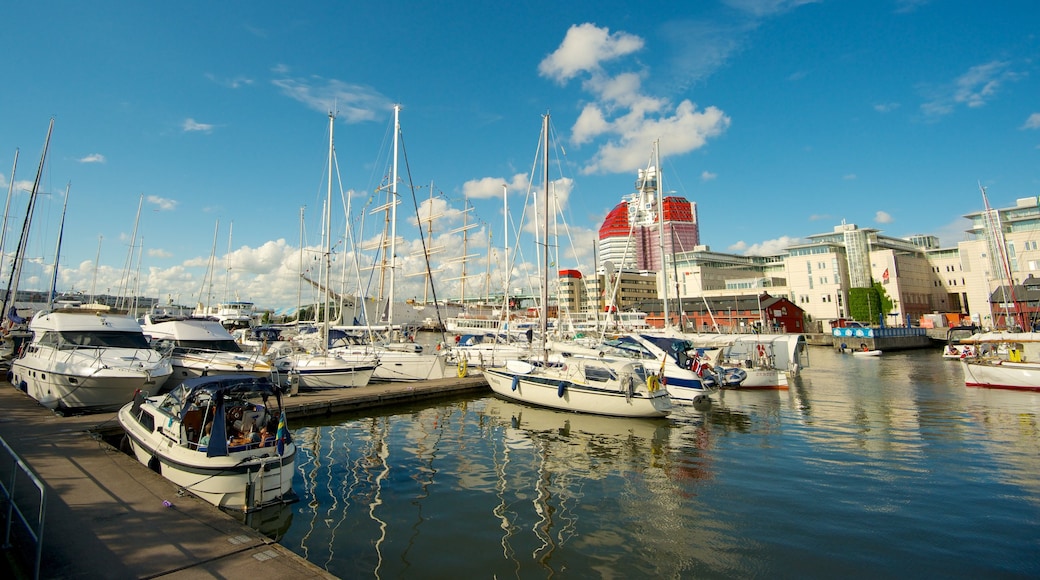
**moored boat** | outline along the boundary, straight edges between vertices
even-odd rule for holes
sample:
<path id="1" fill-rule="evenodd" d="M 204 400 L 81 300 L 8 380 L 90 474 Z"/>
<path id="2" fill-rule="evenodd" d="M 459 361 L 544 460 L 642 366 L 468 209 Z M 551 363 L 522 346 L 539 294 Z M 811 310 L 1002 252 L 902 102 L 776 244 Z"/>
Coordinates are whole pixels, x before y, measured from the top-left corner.
<path id="1" fill-rule="evenodd" d="M 565 356 L 566 363 L 533 364 L 525 361 L 510 361 L 503 367 L 487 368 L 482 373 L 495 394 L 515 401 L 568 411 L 624 417 L 665 417 L 671 412 L 671 400 L 658 375 L 651 373 L 638 361 L 576 355 Z"/>
<path id="2" fill-rule="evenodd" d="M 151 347 L 136 320 L 126 315 L 88 308 L 70 308 L 36 313 L 29 325 L 33 337 L 16 359 L 12 361 L 8 377 L 11 383 L 46 407 L 66 412 L 95 412 L 115 410 L 133 398 L 135 391 L 156 391 L 173 372 L 169 359 Z"/>
<path id="3" fill-rule="evenodd" d="M 141 324 L 142 330 L 156 349 L 169 355 L 173 371 L 166 383 L 168 388 L 178 381 L 207 375 L 228 374 L 246 374 L 254 376 L 269 376 L 273 369 L 269 361 L 258 352 L 246 353 L 221 323 L 216 320 L 178 317 L 153 317 L 147 314 Z"/>
<path id="4" fill-rule="evenodd" d="M 1040 332 L 990 332 L 977 334 L 960 342 L 965 345 L 972 345 L 975 349 L 974 356 L 961 358 L 964 368 L 965 385 L 969 387 L 982 387 L 1021 390 L 1040 391 Z"/>
<path id="5" fill-rule="evenodd" d="M 141 392 L 120 409 L 117 416 L 136 458 L 185 490 L 216 506 L 249 511 L 282 502 L 295 501 L 292 486 L 297 448 L 286 425 L 279 389 L 268 378 L 245 375 L 218 375 L 185 380 L 165 395 L 150 397 Z"/>

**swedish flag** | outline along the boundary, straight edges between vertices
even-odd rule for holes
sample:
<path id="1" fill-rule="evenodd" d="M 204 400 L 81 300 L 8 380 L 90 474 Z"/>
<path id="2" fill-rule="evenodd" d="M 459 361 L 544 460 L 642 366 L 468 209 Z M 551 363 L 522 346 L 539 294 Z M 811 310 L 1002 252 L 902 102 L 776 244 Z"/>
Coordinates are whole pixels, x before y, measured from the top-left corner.
<path id="1" fill-rule="evenodd" d="M 276 436 L 276 446 L 277 452 L 280 456 L 284 451 L 285 444 L 290 440 L 290 436 L 287 428 L 284 410 L 280 415 L 277 427 Z"/>

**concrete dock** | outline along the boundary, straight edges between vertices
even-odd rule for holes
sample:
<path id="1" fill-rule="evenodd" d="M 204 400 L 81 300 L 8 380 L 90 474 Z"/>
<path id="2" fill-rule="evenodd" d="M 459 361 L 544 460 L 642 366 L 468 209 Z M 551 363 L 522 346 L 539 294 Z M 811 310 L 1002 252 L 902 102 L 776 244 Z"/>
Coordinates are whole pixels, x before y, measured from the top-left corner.
<path id="1" fill-rule="evenodd" d="M 38 405 L 35 401 L 3 380 L 0 385 L 0 436 L 45 484 L 47 502 L 42 539 L 41 578 L 329 578 L 333 576 L 207 502 L 179 492 L 176 486 L 103 440 L 102 433 L 115 433 L 120 429 L 114 413 L 62 417 Z M 487 391 L 487 382 L 479 376 L 414 383 L 380 383 L 358 388 L 302 393 L 282 399 L 291 429 L 294 420 L 462 394 L 472 391 Z M 32 577 L 35 554 L 19 544 L 6 551 L 0 569 L 6 577 Z M 5 479 L 13 460 L 2 456 Z"/>

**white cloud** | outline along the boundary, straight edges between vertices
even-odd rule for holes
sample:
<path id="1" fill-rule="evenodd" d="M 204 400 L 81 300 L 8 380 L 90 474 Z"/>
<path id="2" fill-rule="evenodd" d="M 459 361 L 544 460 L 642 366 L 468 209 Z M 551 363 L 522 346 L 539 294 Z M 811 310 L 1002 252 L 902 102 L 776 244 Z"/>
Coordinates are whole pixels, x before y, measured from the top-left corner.
<path id="1" fill-rule="evenodd" d="M 832 216 L 825 214 L 813 214 L 808 217 L 809 221 L 818 221 L 832 219 Z"/>
<path id="2" fill-rule="evenodd" d="M 511 179 L 492 177 L 488 177 L 466 181 L 461 188 L 464 196 L 471 199 L 486 199 L 501 198 L 503 193 L 502 186 L 507 185 L 509 192 L 519 192 L 526 193 L 529 188 L 529 180 L 527 175 L 523 174 L 515 174 Z"/>
<path id="3" fill-rule="evenodd" d="M 891 223 L 895 220 L 891 215 L 884 211 L 877 211 L 874 218 L 875 222 L 881 224 L 886 224 Z"/>
<path id="4" fill-rule="evenodd" d="M 149 195 L 146 199 L 147 202 L 151 204 L 156 205 L 158 210 L 163 211 L 167 211 L 175 209 L 178 204 L 177 200 L 172 200 L 153 195 Z"/>
<path id="5" fill-rule="evenodd" d="M 186 118 L 182 124 L 182 130 L 185 132 L 195 132 L 199 131 L 208 133 L 212 131 L 214 125 L 210 124 L 199 123 L 191 118 Z"/>
<path id="6" fill-rule="evenodd" d="M 743 241 L 739 241 L 728 248 L 732 252 L 750 256 L 770 256 L 783 254 L 786 249 L 792 245 L 802 243 L 802 239 L 788 236 L 782 236 L 779 238 L 750 245 Z"/>
<path id="7" fill-rule="evenodd" d="M 637 36 L 622 32 L 611 34 L 608 28 L 600 28 L 591 23 L 571 26 L 560 46 L 539 64 L 539 73 L 562 84 L 581 73 L 598 70 L 602 63 L 637 51 L 643 48 L 645 41 Z"/>
<path id="8" fill-rule="evenodd" d="M 857 179 L 857 175 L 853 173 L 843 175 L 842 179 L 848 181 L 852 181 Z"/>
<path id="9" fill-rule="evenodd" d="M 921 109 L 926 115 L 934 117 L 952 113 L 958 105 L 963 105 L 972 108 L 979 108 L 996 97 L 998 91 L 1004 83 L 1016 81 L 1023 77 L 1023 74 L 1010 70 L 1010 63 L 1005 61 L 993 61 L 971 68 L 945 87 L 932 87 L 928 89 L 931 94 L 931 99 L 921 105 Z"/>
<path id="10" fill-rule="evenodd" d="M 373 88 L 332 79 L 313 78 L 307 79 L 282 78 L 274 80 L 271 83 L 280 88 L 284 94 L 314 110 L 324 113 L 335 110 L 338 118 L 343 118 L 349 123 L 375 120 L 393 107 L 393 103 Z"/>
<path id="11" fill-rule="evenodd" d="M 166 250 L 157 248 L 155 249 L 148 249 L 146 254 L 150 257 L 161 258 L 169 258 L 173 257 L 173 254 Z"/>
<path id="12" fill-rule="evenodd" d="M 717 179 L 717 174 L 704 170 L 701 175 L 701 181 L 709 181 Z"/>
<path id="13" fill-rule="evenodd" d="M 86 156 L 78 160 L 81 163 L 105 163 L 106 159 L 104 155 L 95 153 Z"/>
<path id="14" fill-rule="evenodd" d="M 211 81 L 219 85 L 227 88 L 236 89 L 254 84 L 254 80 L 250 78 L 241 76 L 229 78 L 219 78 L 215 75 L 211 73 L 206 73 L 205 77 Z"/>
<path id="15" fill-rule="evenodd" d="M 751 15 L 757 17 L 764 17 L 789 11 L 801 5 L 817 2 L 821 0 L 725 0 L 725 4 L 733 8 L 746 12 Z"/>
<path id="16" fill-rule="evenodd" d="M 611 126 L 614 138 L 602 146 L 583 169 L 582 173 L 627 173 L 646 166 L 652 144 L 656 139 L 661 142 L 664 156 L 681 154 L 703 147 L 709 138 L 718 136 L 729 127 L 730 119 L 717 107 L 709 107 L 699 112 L 691 101 L 683 100 L 670 116 L 647 117 L 643 111 L 635 110 L 615 120 Z"/>
<path id="17" fill-rule="evenodd" d="M 1040 113 L 1032 113 L 1027 119 L 1021 128 L 1024 129 L 1040 129 Z"/>
<path id="18" fill-rule="evenodd" d="M 899 103 L 890 102 L 888 103 L 879 103 L 872 106 L 874 110 L 880 113 L 888 113 L 893 111 L 900 107 Z"/>
<path id="19" fill-rule="evenodd" d="M 585 106 L 572 128 L 571 142 L 578 145 L 586 143 L 610 130 L 610 125 L 598 105 L 591 103 Z"/>
<path id="20" fill-rule="evenodd" d="M 665 99 L 645 94 L 641 83 L 646 71 L 629 70 L 610 75 L 602 68 L 602 64 L 633 53 L 644 47 L 643 39 L 624 32 L 611 33 L 608 29 L 587 23 L 570 27 L 560 47 L 539 64 L 539 73 L 562 83 L 585 74 L 581 87 L 595 99 L 585 106 L 572 128 L 571 143 L 581 145 L 600 139 L 604 140 L 581 171 L 585 174 L 596 173 L 629 173 L 646 165 L 652 143 L 659 140 L 665 155 L 679 155 L 703 147 L 708 139 L 722 133 L 730 125 L 730 119 L 718 108 L 710 106 L 700 111 L 690 100 L 683 100 L 676 105 Z"/>

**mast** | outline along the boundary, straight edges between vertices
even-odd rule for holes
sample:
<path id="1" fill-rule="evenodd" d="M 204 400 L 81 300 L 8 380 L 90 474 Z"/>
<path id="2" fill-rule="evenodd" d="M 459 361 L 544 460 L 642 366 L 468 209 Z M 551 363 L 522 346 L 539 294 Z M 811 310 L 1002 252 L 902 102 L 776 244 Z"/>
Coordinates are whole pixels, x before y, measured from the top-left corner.
<path id="1" fill-rule="evenodd" d="M 663 209 L 663 203 L 661 185 L 661 174 L 659 150 L 659 140 L 655 140 L 654 145 L 654 167 L 655 171 L 654 178 L 657 207 L 657 219 L 659 231 L 660 265 L 660 271 L 662 279 L 663 303 L 664 329 L 667 329 L 670 325 L 670 316 L 668 298 L 668 276 L 665 264 L 664 214 Z"/>
<path id="2" fill-rule="evenodd" d="M 509 320 L 510 313 L 509 288 L 511 269 L 511 265 L 509 251 L 509 228 L 507 194 L 508 188 L 507 184 L 503 183 L 503 218 L 504 228 L 503 232 L 505 273 L 503 277 L 503 311 L 504 320 Z"/>
<path id="3" fill-rule="evenodd" d="M 4 210 L 2 227 L 0 227 L 0 271 L 2 271 L 2 265 L 4 254 L 4 249 L 10 204 L 13 193 L 17 164 L 20 150 L 16 149 L 10 177 L 8 192 Z"/>
<path id="4" fill-rule="evenodd" d="M 49 311 L 53 306 L 53 300 L 56 290 L 59 261 L 63 235 L 64 224 L 67 206 L 68 197 L 71 186 L 71 181 L 66 186 L 65 196 L 59 228 L 59 233 L 56 246 L 54 262 L 50 286 L 48 295 L 47 308 Z"/>
<path id="5" fill-rule="evenodd" d="M 195 312 L 202 317 L 206 317 L 211 314 L 210 307 L 210 301 L 212 297 L 212 286 L 213 272 L 217 240 L 219 229 L 219 218 L 215 224 L 213 240 L 207 271 L 200 289 L 199 301 Z M 205 295 L 205 303 L 203 303 L 203 296 Z M 207 283 L 209 288 L 207 293 Z"/>
<path id="6" fill-rule="evenodd" d="M 117 297 L 116 308 L 129 308 L 129 304 L 130 298 L 127 294 L 132 291 L 131 282 L 133 263 L 133 250 L 136 246 L 137 232 L 144 198 L 143 193 L 139 199 L 139 205 L 135 219 L 134 226 L 128 250 L 127 259 L 124 268 L 120 291 L 120 296 Z"/>
<path id="7" fill-rule="evenodd" d="M 999 212 L 991 209 L 985 189 L 980 182 L 979 187 L 982 194 L 986 213 L 997 255 L 1002 278 L 1007 279 L 1008 291 L 1003 295 L 1005 306 L 1005 326 L 1007 326 L 1007 318 L 1006 305 L 1008 297 L 1012 301 L 1017 321 L 1023 331 L 1027 328 L 1019 302 L 1015 299 L 1014 286 L 1006 244 L 1000 220 Z"/>
<path id="8" fill-rule="evenodd" d="M 400 105 L 393 105 L 393 181 L 390 185 L 390 283 L 390 292 L 387 307 L 387 326 L 393 326 L 394 284 L 397 272 L 397 140 L 400 135 Z"/>
<path id="9" fill-rule="evenodd" d="M 549 139 L 549 112 L 543 116 L 543 140 L 544 178 L 543 223 L 545 228 L 543 240 L 542 255 L 543 279 L 540 291 L 541 306 L 539 318 L 539 326 L 541 330 L 541 347 L 544 352 L 548 333 L 547 324 L 549 269 L 548 227 L 549 207 L 549 155 L 548 151 Z"/>
<path id="10" fill-rule="evenodd" d="M 323 272 L 321 278 L 327 286 L 331 263 L 331 211 L 334 147 L 334 125 L 335 113 L 329 111 L 329 139 L 327 196 L 323 228 L 325 232 L 325 242 Z M 326 286 L 324 293 L 322 345 L 321 349 L 323 353 L 327 351 L 329 335 L 330 294 Z"/>
<path id="11" fill-rule="evenodd" d="M 16 307 L 17 291 L 24 259 L 24 255 L 29 238 L 29 231 L 36 201 L 38 196 L 40 183 L 54 123 L 53 116 L 50 121 L 41 157 L 30 198 L 19 241 L 14 257 L 14 264 L 9 278 L 3 306 L 3 313 L 13 322 L 18 321 Z"/>
<path id="12" fill-rule="evenodd" d="M 90 295 L 90 303 L 96 303 L 96 296 L 95 292 L 96 288 L 97 274 L 99 263 L 101 247 L 103 239 L 103 236 L 99 235 L 98 248 L 97 248 L 92 277 Z"/>

